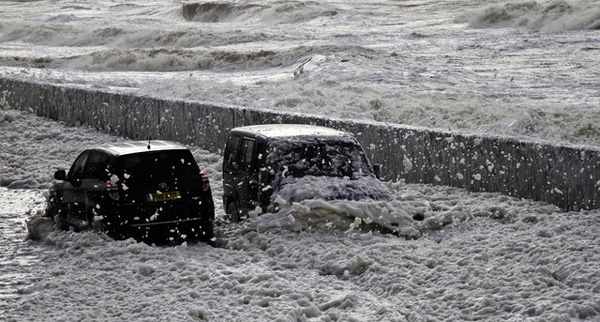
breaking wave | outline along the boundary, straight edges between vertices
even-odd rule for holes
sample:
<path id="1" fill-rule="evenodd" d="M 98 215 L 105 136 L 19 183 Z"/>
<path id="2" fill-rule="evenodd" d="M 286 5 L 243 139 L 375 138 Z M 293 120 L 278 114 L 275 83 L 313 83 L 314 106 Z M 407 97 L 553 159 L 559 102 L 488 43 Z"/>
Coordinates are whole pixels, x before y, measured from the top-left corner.
<path id="1" fill-rule="evenodd" d="M 14 41 L 53 46 L 71 46 L 75 47 L 94 46 L 111 46 L 123 48 L 149 47 L 153 48 L 174 46 L 180 48 L 185 48 L 205 46 L 221 46 L 240 43 L 264 41 L 267 37 L 264 33 L 249 31 L 239 32 L 217 31 L 190 29 L 167 30 L 163 29 L 137 29 L 119 26 L 115 27 L 87 28 L 81 26 L 75 27 L 68 25 L 36 23 L 29 22 L 19 23 L 6 23 L 0 22 L 0 42 L 9 42 Z"/>
<path id="2" fill-rule="evenodd" d="M 231 51 L 215 49 L 188 49 L 160 48 L 156 49 L 146 48 L 116 49 L 112 48 L 99 50 L 88 53 L 62 57 L 33 58 L 29 57 L 8 57 L 0 58 L 0 63 L 9 66 L 16 66 L 40 68 L 52 68 L 72 70 L 103 71 L 136 71 L 169 72 L 203 70 L 221 72 L 245 70 L 256 70 L 294 66 L 316 55 L 350 51 L 359 53 L 370 50 L 357 46 L 329 46 L 302 46 L 276 50 L 261 49 L 244 51 L 238 50 Z"/>
<path id="3" fill-rule="evenodd" d="M 337 11 L 323 7 L 322 4 L 314 2 L 291 2 L 281 1 L 270 5 L 221 3 L 217 2 L 189 3 L 183 4 L 182 9 L 182 15 L 186 20 L 206 23 L 223 22 L 270 22 L 283 24 L 288 23 L 295 23 L 309 21 L 319 17 L 337 15 Z"/>
<path id="4" fill-rule="evenodd" d="M 549 32 L 556 32 L 572 30 L 577 30 L 600 29 L 600 7 L 583 7 L 575 5 L 565 1 L 557 1 L 542 4 L 535 1 L 529 1 L 525 2 L 513 2 L 502 4 L 491 5 L 479 10 L 467 17 L 461 17 L 460 22 L 468 22 L 471 26 L 476 28 L 497 27 L 510 27 Z"/>

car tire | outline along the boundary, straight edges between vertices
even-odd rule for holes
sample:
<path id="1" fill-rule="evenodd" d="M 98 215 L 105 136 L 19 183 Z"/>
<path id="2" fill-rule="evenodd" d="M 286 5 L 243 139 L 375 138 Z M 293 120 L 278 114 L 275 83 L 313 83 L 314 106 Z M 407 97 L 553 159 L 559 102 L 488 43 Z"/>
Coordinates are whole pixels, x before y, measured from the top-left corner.
<path id="1" fill-rule="evenodd" d="M 63 217 L 61 213 L 54 215 L 52 218 L 56 228 L 61 230 L 65 230 L 65 231 L 70 229 L 70 226 L 66 223 L 64 218 Z"/>
<path id="2" fill-rule="evenodd" d="M 54 223 L 55 227 L 64 230 L 69 230 L 67 229 L 69 228 L 64 226 L 64 220 L 62 220 L 61 216 L 60 205 L 55 202 L 53 199 L 57 197 L 52 197 L 48 200 L 44 214 L 44 216 L 50 218 L 53 223 Z"/>
<path id="3" fill-rule="evenodd" d="M 94 221 L 93 218 L 92 218 L 90 222 L 90 226 L 91 230 L 97 233 L 102 233 L 106 232 L 106 226 L 103 220 Z"/>
<path id="4" fill-rule="evenodd" d="M 240 222 L 242 216 L 241 215 L 241 210 L 237 202 L 235 201 L 230 201 L 227 205 L 226 210 L 227 215 L 228 213 L 228 218 L 231 223 L 236 223 Z"/>
<path id="5" fill-rule="evenodd" d="M 205 227 L 202 228 L 202 240 L 208 244 L 209 245 L 214 246 L 215 235 L 214 232 L 214 227 L 212 222 L 208 222 Z"/>
<path id="6" fill-rule="evenodd" d="M 48 201 L 45 211 L 44 216 L 51 218 L 54 218 L 57 214 L 58 216 L 60 207 L 53 201 Z"/>

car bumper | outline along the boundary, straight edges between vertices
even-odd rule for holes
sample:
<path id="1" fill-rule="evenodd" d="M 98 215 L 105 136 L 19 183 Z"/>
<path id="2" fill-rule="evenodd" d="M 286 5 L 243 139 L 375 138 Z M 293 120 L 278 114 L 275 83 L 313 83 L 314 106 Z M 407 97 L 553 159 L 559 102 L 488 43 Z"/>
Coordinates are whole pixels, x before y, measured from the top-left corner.
<path id="1" fill-rule="evenodd" d="M 210 242 L 213 237 L 213 224 L 212 219 L 195 218 L 193 219 L 183 219 L 157 222 L 122 225 L 119 229 L 115 229 L 107 231 L 108 235 L 116 239 L 123 239 L 132 238 L 138 241 L 149 243 L 162 244 L 180 243 L 190 241 L 201 241 Z"/>

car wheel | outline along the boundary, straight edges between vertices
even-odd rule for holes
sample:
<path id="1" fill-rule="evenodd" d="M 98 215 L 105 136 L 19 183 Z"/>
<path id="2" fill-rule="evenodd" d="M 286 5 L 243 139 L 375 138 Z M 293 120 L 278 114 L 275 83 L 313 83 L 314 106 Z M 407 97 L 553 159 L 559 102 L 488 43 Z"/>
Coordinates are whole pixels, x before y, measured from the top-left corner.
<path id="1" fill-rule="evenodd" d="M 208 221 L 210 222 L 205 223 L 202 228 L 202 233 L 201 240 L 205 241 L 208 245 L 214 246 L 214 236 L 215 238 L 214 231 L 214 226 L 212 221 Z"/>
<path id="2" fill-rule="evenodd" d="M 90 224 L 92 231 L 99 233 L 104 233 L 106 230 L 106 226 L 103 220 L 94 221 L 93 218 Z"/>
<path id="3" fill-rule="evenodd" d="M 105 220 L 101 219 L 102 220 L 95 220 L 96 216 L 101 216 L 102 218 L 105 217 L 98 213 L 96 209 L 92 208 L 93 209 L 88 210 L 87 221 L 88 219 L 88 228 L 97 233 L 102 233 L 106 232 L 106 225 Z"/>
<path id="4" fill-rule="evenodd" d="M 226 211 L 227 215 L 228 213 L 228 218 L 231 223 L 238 223 L 240 220 L 242 216 L 241 215 L 241 210 L 237 202 L 236 201 L 232 201 L 227 204 Z"/>
<path id="5" fill-rule="evenodd" d="M 60 207 L 53 200 L 49 200 L 47 203 L 44 216 L 51 218 L 54 218 L 54 216 L 58 215 Z"/>
<path id="6" fill-rule="evenodd" d="M 52 217 L 56 228 L 62 230 L 69 230 L 70 227 L 69 227 L 68 223 L 66 223 L 65 219 L 62 214 L 58 213 Z"/>

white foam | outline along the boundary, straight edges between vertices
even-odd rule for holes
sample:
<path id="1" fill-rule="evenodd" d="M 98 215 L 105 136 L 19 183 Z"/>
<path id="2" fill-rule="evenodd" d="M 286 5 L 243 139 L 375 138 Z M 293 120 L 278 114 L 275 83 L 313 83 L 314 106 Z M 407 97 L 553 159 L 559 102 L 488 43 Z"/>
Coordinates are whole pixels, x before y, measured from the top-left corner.
<path id="1" fill-rule="evenodd" d="M 204 319 L 213 321 L 314 319 L 352 321 L 420 319 L 427 320 L 469 319 L 490 320 L 522 320 L 532 317 L 553 320 L 590 320 L 598 315 L 597 295 L 600 285 L 597 267 L 600 262 L 598 211 L 561 213 L 555 206 L 490 193 L 470 193 L 456 188 L 406 184 L 395 182 L 386 184 L 395 197 L 395 201 L 327 201 L 319 198 L 296 203 L 276 213 L 259 215 L 240 225 L 216 226 L 220 248 L 197 244 L 163 247 L 151 246 L 131 240 L 115 241 L 92 232 L 55 231 L 47 220 L 34 219 L 44 208 L 45 196 L 38 191 L 0 189 L 0 228 L 3 233 L 2 245 L 7 247 L 0 272 L 6 306 L 0 312 L 0 319 L 13 321 L 94 319 L 139 321 Z M 14 112 L 10 123 L 0 124 L 0 136 L 14 141 L 2 140 L 2 153 L 20 154 L 19 165 L 39 177 L 51 170 L 47 166 L 59 160 L 66 162 L 73 151 L 104 140 L 119 140 L 85 129 L 64 127 L 22 112 Z M 216 202 L 222 194 L 219 173 L 220 156 L 194 151 L 195 157 L 210 175 Z M 395 224 L 401 237 L 364 228 L 367 222 Z M 25 240 L 24 220 L 31 217 L 29 232 L 40 241 Z M 415 228 L 423 234 L 417 239 L 406 239 Z M 57 298 L 76 305 L 55 306 Z M 65 137 L 82 137 L 84 141 L 64 141 Z M 67 156 L 56 152 L 68 147 Z M 414 222 L 413 215 L 420 215 L 423 220 Z M 217 208 L 217 216 L 223 216 L 222 208 Z"/>
<path id="2" fill-rule="evenodd" d="M 472 26 L 479 27 L 508 27 L 523 28 L 548 32 L 557 32 L 571 30 L 575 30 L 596 29 L 600 28 L 600 9 L 596 6 L 581 6 L 573 2 L 558 0 L 559 1 L 541 2 L 532 1 L 516 2 L 509 2 L 502 4 L 492 4 L 483 9 L 478 10 L 467 19 Z"/>
<path id="3" fill-rule="evenodd" d="M 223 105 L 237 105 L 346 118 L 372 119 L 385 122 L 424 126 L 439 129 L 462 130 L 593 144 L 600 142 L 600 131 L 593 119 L 598 113 L 598 87 L 594 75 L 598 74 L 597 52 L 600 47 L 592 29 L 598 28 L 598 9 L 593 0 L 483 3 L 475 1 L 445 2 L 419 1 L 409 4 L 386 1 L 375 3 L 358 1 L 346 2 L 291 3 L 260 1 L 209 4 L 226 22 L 184 20 L 182 3 L 160 0 L 151 3 L 96 1 L 94 6 L 75 0 L 70 4 L 49 3 L 34 7 L 25 2 L 13 2 L 4 10 L 0 30 L 0 64 L 20 68 L 0 68 L 3 75 L 88 87 L 117 89 L 147 95 L 198 100 Z"/>

